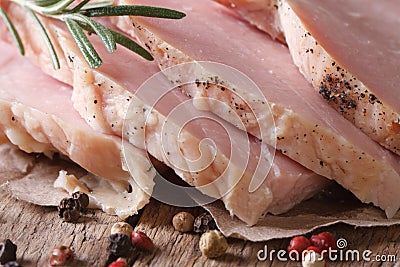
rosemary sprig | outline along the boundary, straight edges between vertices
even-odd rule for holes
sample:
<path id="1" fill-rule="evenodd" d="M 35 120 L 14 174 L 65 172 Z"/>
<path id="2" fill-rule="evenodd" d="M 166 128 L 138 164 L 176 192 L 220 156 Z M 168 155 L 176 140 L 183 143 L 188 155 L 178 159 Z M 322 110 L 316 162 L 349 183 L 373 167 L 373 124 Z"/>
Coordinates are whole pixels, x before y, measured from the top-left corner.
<path id="1" fill-rule="evenodd" d="M 65 18 L 69 20 L 75 21 L 78 23 L 83 23 L 89 25 L 90 28 L 99 36 L 107 50 L 110 54 L 116 50 L 116 43 L 114 37 L 108 28 L 93 20 L 83 15 L 78 13 L 75 13 L 70 15 L 66 15 Z"/>
<path id="2" fill-rule="evenodd" d="M 45 28 L 37 15 L 54 18 L 63 21 L 66 25 L 73 39 L 77 45 L 81 53 L 91 68 L 97 68 L 102 65 L 102 60 L 86 35 L 84 31 L 98 35 L 108 52 L 113 53 L 117 48 L 117 43 L 127 48 L 133 52 L 148 60 L 153 60 L 151 54 L 144 48 L 128 37 L 105 26 L 90 17 L 126 16 L 140 16 L 170 19 L 180 19 L 186 16 L 184 13 L 177 11 L 163 8 L 147 6 L 113 6 L 111 1 L 99 2 L 90 3 L 91 0 L 84 0 L 73 6 L 74 0 L 10 0 L 24 7 L 30 13 L 39 29 L 45 42 L 55 69 L 59 69 L 60 65 L 58 57 L 53 44 Z M 24 55 L 24 48 L 21 39 L 12 22 L 2 7 L 0 7 L 0 14 L 10 31 L 22 55 Z"/>
<path id="3" fill-rule="evenodd" d="M 110 31 L 113 35 L 116 43 L 121 45 L 134 52 L 144 58 L 150 61 L 154 60 L 154 59 L 150 53 L 145 49 L 134 41 L 128 37 L 120 33 L 110 29 Z M 84 24 L 80 24 L 81 27 L 89 33 L 95 33 L 88 25 Z"/>

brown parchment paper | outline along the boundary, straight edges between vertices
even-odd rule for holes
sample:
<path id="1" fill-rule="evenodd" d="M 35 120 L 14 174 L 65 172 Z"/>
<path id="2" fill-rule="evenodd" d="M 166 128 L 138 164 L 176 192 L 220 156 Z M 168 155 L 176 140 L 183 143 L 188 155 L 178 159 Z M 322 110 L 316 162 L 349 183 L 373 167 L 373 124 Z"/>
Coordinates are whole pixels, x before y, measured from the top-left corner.
<path id="1" fill-rule="evenodd" d="M 305 234 L 319 228 L 339 223 L 344 223 L 359 227 L 388 226 L 400 224 L 400 211 L 394 218 L 388 219 L 383 211 L 371 205 L 363 204 L 349 192 L 336 184 L 311 199 L 303 202 L 295 207 L 287 213 L 280 215 L 268 215 L 260 220 L 255 226 L 250 227 L 235 217 L 231 217 L 224 207 L 222 202 L 218 201 L 204 207 L 206 208 L 213 216 L 219 228 L 224 235 L 254 241 L 265 241 L 273 239 L 284 238 Z"/>
<path id="2" fill-rule="evenodd" d="M 265 241 L 273 239 L 284 238 L 307 233 L 317 228 L 343 222 L 352 225 L 362 227 L 385 226 L 400 224 L 400 212 L 393 219 L 387 219 L 383 211 L 370 205 L 363 204 L 355 198 L 352 194 L 338 186 L 334 185 L 313 198 L 298 205 L 289 212 L 282 215 L 268 215 L 255 226 L 249 227 L 238 219 L 229 215 L 221 201 L 215 202 L 204 207 L 211 213 L 222 233 L 227 236 L 245 239 L 252 241 Z M 10 191 L 11 195 L 19 199 L 40 205 L 45 205 L 57 206 L 61 199 L 69 195 L 63 190 L 53 187 L 53 182 L 58 176 L 60 170 L 65 170 L 79 178 L 86 174 L 85 170 L 67 160 L 55 157 L 51 159 L 39 154 L 27 154 L 10 145 L 0 145 L 0 188 Z"/>
<path id="3" fill-rule="evenodd" d="M 4 144 L 0 146 L 0 188 L 9 191 L 13 197 L 39 205 L 46 206 L 57 206 L 62 198 L 68 197 L 68 193 L 61 189 L 53 187 L 53 182 L 58 176 L 60 170 L 66 170 L 69 174 L 74 174 L 77 178 L 81 177 L 87 173 L 85 170 L 69 161 L 55 156 L 52 160 L 41 154 L 28 154 L 17 149 L 16 147 L 9 144 Z"/>

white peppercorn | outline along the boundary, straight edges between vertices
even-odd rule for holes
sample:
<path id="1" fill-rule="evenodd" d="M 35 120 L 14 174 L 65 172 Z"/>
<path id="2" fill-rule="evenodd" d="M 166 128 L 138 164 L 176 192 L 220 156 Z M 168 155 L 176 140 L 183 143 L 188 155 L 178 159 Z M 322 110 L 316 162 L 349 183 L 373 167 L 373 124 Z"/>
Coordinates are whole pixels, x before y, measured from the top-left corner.
<path id="1" fill-rule="evenodd" d="M 193 215 L 187 212 L 178 212 L 173 218 L 172 223 L 175 229 L 176 230 L 182 232 L 188 232 L 193 231 L 193 227 L 194 219 Z"/>
<path id="2" fill-rule="evenodd" d="M 203 255 L 209 258 L 215 258 L 220 256 L 224 254 L 226 251 L 228 247 L 227 241 L 223 235 L 217 230 L 212 230 L 206 232 L 201 236 L 199 244 L 200 251 L 201 251 Z"/>
<path id="3" fill-rule="evenodd" d="M 127 237 L 131 237 L 133 231 L 133 227 L 129 224 L 125 222 L 118 222 L 114 224 L 111 229 L 111 235 L 116 234 L 123 234 L 129 236 Z"/>

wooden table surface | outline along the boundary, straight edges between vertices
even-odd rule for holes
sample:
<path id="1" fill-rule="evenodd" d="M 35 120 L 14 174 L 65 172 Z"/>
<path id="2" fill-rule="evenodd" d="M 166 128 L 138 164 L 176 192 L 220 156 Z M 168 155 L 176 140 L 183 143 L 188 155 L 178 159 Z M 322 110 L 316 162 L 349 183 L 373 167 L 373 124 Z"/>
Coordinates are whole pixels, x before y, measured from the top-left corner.
<path id="1" fill-rule="evenodd" d="M 63 222 L 58 216 L 56 208 L 38 206 L 11 198 L 7 192 L 0 191 L 0 227 L 1 239 L 10 238 L 18 247 L 17 256 L 22 266 L 49 266 L 48 261 L 51 248 L 57 245 L 64 245 L 71 246 L 75 252 L 75 260 L 68 266 L 105 266 L 108 254 L 107 250 L 108 242 L 107 238 L 113 223 L 119 220 L 115 217 L 97 211 L 88 214 L 76 224 Z M 229 249 L 223 257 L 213 260 L 203 257 L 198 248 L 199 235 L 193 234 L 182 234 L 175 231 L 170 223 L 174 214 L 184 209 L 169 206 L 153 200 L 145 207 L 139 215 L 130 218 L 129 222 L 137 229 L 145 232 L 153 239 L 157 249 L 151 253 L 134 253 L 132 260 L 133 266 L 302 266 L 297 262 L 280 262 L 276 258 L 272 261 L 258 261 L 257 252 L 267 244 L 269 250 L 274 249 L 278 250 L 287 247 L 290 240 L 286 239 L 255 243 L 236 239 L 229 239 Z M 400 226 L 371 228 L 356 228 L 342 224 L 325 228 L 336 236 L 346 238 L 349 249 L 370 250 L 376 255 L 395 255 L 399 262 L 330 262 L 327 266 L 400 266 Z M 185 209 L 196 215 L 202 212 L 201 208 Z"/>

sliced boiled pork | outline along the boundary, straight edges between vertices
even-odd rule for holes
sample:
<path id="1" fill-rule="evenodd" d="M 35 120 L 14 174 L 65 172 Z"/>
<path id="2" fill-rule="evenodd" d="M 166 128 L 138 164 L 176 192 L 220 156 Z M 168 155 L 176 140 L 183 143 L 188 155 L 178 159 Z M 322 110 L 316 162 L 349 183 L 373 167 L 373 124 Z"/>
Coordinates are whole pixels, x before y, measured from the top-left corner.
<path id="1" fill-rule="evenodd" d="M 281 41 L 285 43 L 285 38 L 279 22 L 279 16 L 277 11 L 278 7 L 278 0 L 214 0 L 220 3 L 231 8 L 236 11 L 244 18 L 261 30 L 266 32 L 271 35 L 274 39 L 276 38 Z"/>
<path id="2" fill-rule="evenodd" d="M 57 31 L 57 39 L 53 39 L 64 52 L 63 61 L 68 63 L 68 71 L 56 76 L 74 82 L 74 106 L 92 127 L 105 132 L 111 132 L 123 136 L 132 143 L 142 148 L 146 148 L 149 153 L 174 169 L 177 174 L 190 184 L 202 186 L 222 177 L 222 183 L 217 184 L 209 191 L 203 191 L 212 195 L 224 192 L 222 199 L 230 212 L 249 224 L 254 224 L 266 212 L 283 213 L 304 199 L 310 197 L 328 184 L 328 180 L 310 171 L 278 152 L 277 152 L 270 172 L 259 178 L 264 182 L 253 192 L 249 192 L 249 185 L 256 171 L 257 163 L 268 166 L 270 149 L 264 150 L 266 146 L 253 137 L 227 123 L 210 113 L 201 112 L 192 107 L 183 112 L 192 117 L 200 115 L 207 116 L 208 120 L 195 120 L 183 127 L 173 118 L 167 115 L 177 105 L 191 100 L 177 89 L 171 91 L 162 102 L 151 106 L 135 95 L 136 90 L 146 79 L 158 72 L 156 63 L 144 61 L 136 55 L 120 47 L 113 55 L 107 54 L 95 36 L 90 38 L 102 56 L 104 63 L 99 69 L 90 69 L 83 60 L 75 44 L 70 38 L 65 26 L 59 23 L 43 18 L 42 20 L 52 34 Z M 30 43 L 29 47 L 41 46 L 34 42 L 41 42 L 40 36 L 33 40 L 29 19 L 17 23 L 24 42 Z M 211 156 L 214 160 L 203 169 L 197 171 L 191 162 L 202 154 Z M 162 140 L 164 125 L 167 121 L 169 126 L 167 133 L 172 144 L 171 150 L 164 151 L 165 145 Z M 7 12 L 15 17 L 25 17 L 25 11 L 16 5 L 11 5 Z M 43 64 L 40 58 L 41 53 L 28 50 L 28 55 L 38 64 Z M 160 87 L 170 88 L 172 84 L 161 74 L 159 77 Z M 211 137 L 215 145 L 203 145 L 201 141 Z M 131 123 L 122 126 L 128 110 Z M 247 139 L 251 152 L 242 149 Z M 225 132 L 231 133 L 234 137 L 230 142 Z M 242 163 L 250 156 L 249 164 L 243 167 Z M 235 186 L 235 178 L 239 175 L 240 181 Z M 151 118 L 150 123 L 145 124 L 148 114 Z M 160 92 L 156 88 L 147 92 Z"/>
<path id="3" fill-rule="evenodd" d="M 72 93 L 70 86 L 59 82 L 46 75 L 25 58 L 21 57 L 15 48 L 1 41 L 0 70 L 0 131 L 6 138 L 10 142 L 27 152 L 33 152 L 44 153 L 50 156 L 55 152 L 63 154 L 90 172 L 108 181 L 109 183 L 100 181 L 104 186 L 99 187 L 90 194 L 96 202 L 97 190 L 114 192 L 113 200 L 98 203 L 106 211 L 124 218 L 134 214 L 149 202 L 155 171 L 151 169 L 151 165 L 144 151 L 131 145 L 126 148 L 136 155 L 134 164 L 136 168 L 135 179 L 130 176 L 129 172 L 123 169 L 121 158 L 121 140 L 115 136 L 106 135 L 93 130 L 79 115 L 73 108 L 71 99 Z M 135 180 L 141 180 L 148 185 L 146 192 L 137 186 Z M 114 187 L 114 190 L 108 190 L 105 186 Z"/>
<path id="4" fill-rule="evenodd" d="M 400 35 L 398 30 L 400 6 L 398 2 L 394 0 L 381 2 L 373 1 L 322 1 L 303 0 L 282 2 L 282 6 L 279 10 L 282 27 L 287 37 L 288 44 L 295 62 L 306 77 L 329 103 L 345 117 L 383 146 L 400 155 L 400 96 L 398 86 L 400 79 L 400 55 L 399 51 L 400 41 Z"/>
<path id="5" fill-rule="evenodd" d="M 371 202 L 385 210 L 389 217 L 393 216 L 400 207 L 400 198 L 397 193 L 400 183 L 400 175 L 399 157 L 384 149 L 335 111 L 318 95 L 292 62 L 290 54 L 286 47 L 272 40 L 264 34 L 238 20 L 236 15 L 225 7 L 209 0 L 187 1 L 183 2 L 178 0 L 158 1 L 143 0 L 135 1 L 123 0 L 118 3 L 126 4 L 155 5 L 187 12 L 187 16 L 180 21 L 161 21 L 156 19 L 136 17 L 130 18 L 135 28 L 135 34 L 153 53 L 162 69 L 184 62 L 197 61 L 213 61 L 225 64 L 241 71 L 253 80 L 260 88 L 265 97 L 269 100 L 275 121 L 276 129 L 266 124 L 265 135 L 261 136 L 264 142 L 277 144 L 277 148 L 291 158 L 317 173 L 335 180 L 346 188 L 350 190 L 363 202 Z M 221 85 L 215 86 L 208 84 L 192 87 L 186 93 L 194 97 L 207 97 L 216 99 L 226 103 L 240 116 L 248 131 L 256 136 L 260 134 L 257 130 L 258 123 L 250 112 L 250 105 L 259 118 L 268 117 L 263 100 L 247 92 L 246 88 L 236 88 L 234 93 L 228 90 L 221 90 Z M 210 104 L 210 109 L 229 121 L 231 116 L 226 112 L 213 108 Z M 272 140 L 268 129 L 277 130 L 277 140 Z M 125 18 L 119 18 L 117 24 L 121 27 L 128 25 Z M 170 76 L 171 81 L 176 77 Z"/>
<path id="6" fill-rule="evenodd" d="M 277 35 L 274 28 L 281 29 L 284 34 L 295 63 L 302 73 L 328 103 L 374 140 L 395 153 L 400 154 L 400 100 L 398 92 L 398 84 L 400 80 L 400 55 L 399 51 L 400 37 L 398 29 L 400 6 L 396 0 L 382 2 L 357 0 L 353 1 L 282 0 L 257 0 L 253 1 L 241 0 L 217 0 L 233 8 L 251 22 L 258 21 L 264 18 L 262 14 L 273 17 L 274 27 L 264 28 L 273 36 Z M 257 12 L 253 12 L 254 6 L 257 6 Z"/>

